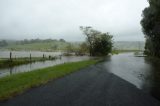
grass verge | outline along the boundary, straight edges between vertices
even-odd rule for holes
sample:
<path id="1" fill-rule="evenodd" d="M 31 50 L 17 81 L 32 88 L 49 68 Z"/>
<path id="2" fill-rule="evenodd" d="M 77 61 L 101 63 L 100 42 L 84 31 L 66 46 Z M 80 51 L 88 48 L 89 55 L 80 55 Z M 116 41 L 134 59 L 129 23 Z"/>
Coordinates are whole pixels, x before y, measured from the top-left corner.
<path id="1" fill-rule="evenodd" d="M 97 60 L 87 60 L 85 61 L 75 62 L 63 64 L 46 68 L 23 73 L 13 75 L 2 78 L 0 78 L 0 100 L 6 100 L 16 95 L 20 94 L 29 89 L 35 87 L 39 86 L 48 82 L 49 81 L 62 77 L 75 71 L 81 69 L 90 65 L 95 64 L 99 61 Z"/>

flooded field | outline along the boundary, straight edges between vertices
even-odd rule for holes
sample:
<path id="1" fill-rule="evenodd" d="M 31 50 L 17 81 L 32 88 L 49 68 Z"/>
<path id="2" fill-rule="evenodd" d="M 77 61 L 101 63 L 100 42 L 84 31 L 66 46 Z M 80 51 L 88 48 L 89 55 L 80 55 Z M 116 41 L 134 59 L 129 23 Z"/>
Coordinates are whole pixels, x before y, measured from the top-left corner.
<path id="1" fill-rule="evenodd" d="M 61 64 L 63 64 L 69 62 L 73 62 L 85 60 L 90 59 L 90 57 L 86 56 L 67 56 L 69 57 L 65 56 L 61 56 L 63 57 L 60 59 L 53 60 L 47 61 L 36 62 L 28 64 L 17 66 L 4 69 L 0 69 L 0 77 L 5 77 L 3 76 L 11 75 L 16 73 L 25 72 L 31 71 L 37 69 L 43 68 L 56 65 Z"/>
<path id="2" fill-rule="evenodd" d="M 12 51 L 12 56 L 13 58 L 24 57 L 29 57 L 31 53 L 32 57 L 42 57 L 43 55 L 43 53 L 46 57 L 51 56 L 55 56 L 60 55 L 63 53 L 61 52 L 48 52 L 34 51 Z M 9 58 L 10 55 L 10 51 L 0 51 L 0 58 Z"/>

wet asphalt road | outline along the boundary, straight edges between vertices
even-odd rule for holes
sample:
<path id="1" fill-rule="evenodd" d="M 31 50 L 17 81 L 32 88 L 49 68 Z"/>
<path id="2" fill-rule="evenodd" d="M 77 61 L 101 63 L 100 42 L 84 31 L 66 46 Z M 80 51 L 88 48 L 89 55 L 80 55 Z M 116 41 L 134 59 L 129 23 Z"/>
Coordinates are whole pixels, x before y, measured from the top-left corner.
<path id="1" fill-rule="evenodd" d="M 108 72 L 109 71 L 105 68 L 103 63 L 99 63 L 99 64 L 92 66 L 69 75 L 63 78 L 61 78 L 55 81 L 52 81 L 45 85 L 41 86 L 37 88 L 34 88 L 28 91 L 23 94 L 4 102 L 0 102 L 0 106 L 160 106 L 160 102 L 148 94 L 143 92 L 128 82 L 113 74 Z"/>

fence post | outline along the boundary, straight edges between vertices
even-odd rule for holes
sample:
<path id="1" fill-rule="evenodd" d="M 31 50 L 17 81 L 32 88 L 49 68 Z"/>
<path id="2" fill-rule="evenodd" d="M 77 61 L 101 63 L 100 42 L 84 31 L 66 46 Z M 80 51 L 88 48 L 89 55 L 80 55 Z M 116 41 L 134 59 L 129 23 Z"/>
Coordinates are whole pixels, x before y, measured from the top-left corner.
<path id="1" fill-rule="evenodd" d="M 12 61 L 12 52 L 10 52 L 10 61 Z"/>
<path id="2" fill-rule="evenodd" d="M 43 53 L 43 60 L 45 56 L 44 55 Z"/>
<path id="3" fill-rule="evenodd" d="M 30 54 L 30 62 L 31 60 L 31 52 Z"/>

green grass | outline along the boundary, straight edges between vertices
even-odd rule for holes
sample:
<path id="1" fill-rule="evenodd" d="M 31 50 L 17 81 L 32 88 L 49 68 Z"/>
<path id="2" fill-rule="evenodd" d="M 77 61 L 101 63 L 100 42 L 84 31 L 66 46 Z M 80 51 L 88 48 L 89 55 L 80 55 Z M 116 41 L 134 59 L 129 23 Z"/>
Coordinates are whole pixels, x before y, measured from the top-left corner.
<path id="1" fill-rule="evenodd" d="M 68 63 L 59 65 L 46 68 L 42 69 L 40 69 L 28 72 L 17 74 L 16 74 L 2 78 L 0 78 L 0 100 L 5 100 L 10 98 L 16 95 L 20 94 L 29 89 L 35 87 L 39 86 L 48 82 L 49 81 L 62 77 L 73 72 L 88 66 L 94 64 L 95 64 L 99 61 L 97 60 L 85 60 L 87 61 L 82 61 L 78 62 Z"/>
<path id="2" fill-rule="evenodd" d="M 10 44 L 7 46 L 0 49 L 16 50 L 14 51 L 26 50 L 27 52 L 27 50 L 31 51 L 29 50 L 34 51 L 58 51 L 60 50 L 65 51 L 67 46 L 69 42 L 62 42 L 57 41 L 53 42 L 43 42 L 37 43 L 23 44 L 18 44 L 12 43 L 14 44 Z M 77 43 L 73 43 L 73 44 L 75 48 L 79 47 L 79 44 Z M 56 49 L 55 47 L 56 45 Z"/>
<path id="3" fill-rule="evenodd" d="M 144 52 L 140 50 L 113 50 L 112 53 L 113 54 L 125 53 L 130 52 Z"/>

